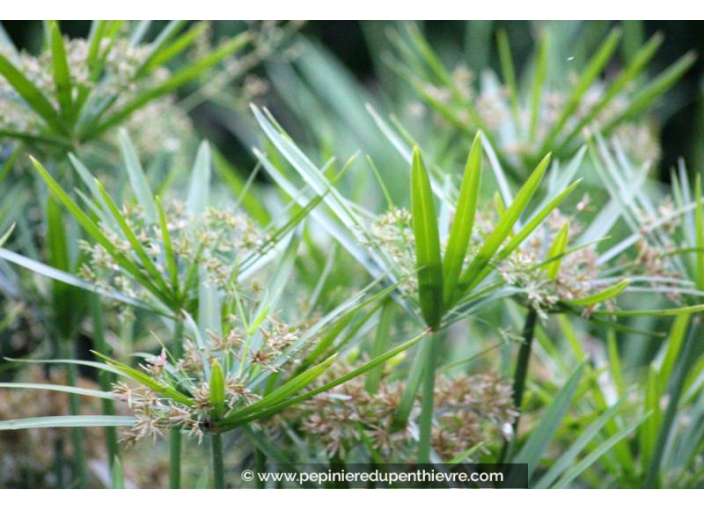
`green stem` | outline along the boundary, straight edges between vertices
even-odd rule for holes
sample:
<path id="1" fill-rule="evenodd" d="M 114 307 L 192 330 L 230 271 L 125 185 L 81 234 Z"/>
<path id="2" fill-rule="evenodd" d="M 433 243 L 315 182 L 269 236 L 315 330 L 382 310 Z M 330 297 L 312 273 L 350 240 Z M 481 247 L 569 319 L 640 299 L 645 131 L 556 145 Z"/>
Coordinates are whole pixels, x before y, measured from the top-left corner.
<path id="1" fill-rule="evenodd" d="M 225 488 L 224 481 L 224 468 L 221 433 L 214 433 L 211 435 L 212 457 L 214 476 L 214 489 L 221 489 Z"/>
<path id="2" fill-rule="evenodd" d="M 514 406 L 518 414 L 515 419 L 513 425 L 513 440 L 505 442 L 501 455 L 501 462 L 505 461 L 508 456 L 518 434 L 518 428 L 521 414 L 521 410 L 527 376 L 529 365 L 530 357 L 537 319 L 537 313 L 534 309 L 529 308 L 525 321 L 522 333 L 522 342 L 519 351 L 514 374 L 513 393 Z"/>
<path id="3" fill-rule="evenodd" d="M 427 355 L 425 364 L 422 394 L 422 402 L 420 422 L 420 434 L 418 454 L 418 462 L 422 464 L 429 463 L 432 439 L 432 425 L 434 410 L 434 392 L 437 349 L 436 343 L 437 341 L 435 333 L 431 333 L 426 339 L 427 347 L 426 351 Z"/>
<path id="4" fill-rule="evenodd" d="M 520 412 L 523 399 L 531 352 L 537 319 L 537 315 L 536 311 L 530 308 L 526 317 L 524 327 L 522 334 L 522 341 L 518 355 L 514 378 L 513 393 L 514 403 L 516 410 Z M 520 415 L 515 419 L 515 426 L 517 427 Z"/>
<path id="5" fill-rule="evenodd" d="M 170 452 L 169 465 L 169 480 L 171 489 L 181 489 L 181 446 L 182 441 L 180 429 L 174 427 L 169 433 Z M 171 348 L 171 354 L 176 359 L 180 359 L 183 355 L 183 320 L 177 320 L 175 324 L 173 341 Z"/>
<path id="6" fill-rule="evenodd" d="M 71 435 L 74 452 L 74 465 L 75 471 L 78 481 L 78 488 L 86 488 L 87 484 L 87 473 L 85 455 L 83 441 L 83 431 L 79 428 L 72 428 Z M 69 411 L 72 416 L 78 416 L 81 414 L 80 409 L 80 400 L 78 395 L 74 394 L 69 394 Z M 67 365 L 67 385 L 76 387 L 78 378 L 77 373 L 77 366 L 73 364 Z M 73 357 L 70 340 L 63 339 L 61 342 L 62 354 L 65 359 L 72 359 Z"/>
<path id="7" fill-rule="evenodd" d="M 108 355 L 109 351 L 105 336 L 102 307 L 100 296 L 96 293 L 91 293 L 91 305 L 93 318 L 94 340 L 96 350 L 103 354 Z M 107 451 L 108 455 L 108 467 L 112 471 L 115 460 L 118 455 L 118 439 L 116 427 L 105 427 L 104 431 Z M 112 389 L 112 375 L 106 371 L 100 371 L 99 376 L 99 383 L 102 391 L 110 392 Z M 107 399 L 102 399 L 103 414 L 111 416 L 115 415 L 115 410 L 114 401 Z"/>
<path id="8" fill-rule="evenodd" d="M 256 473 L 262 473 L 266 472 L 266 456 L 262 450 L 256 447 L 254 452 L 255 458 Z M 266 489 L 265 481 L 257 477 L 256 480 L 256 489 Z"/>
<path id="9" fill-rule="evenodd" d="M 169 471 L 169 480 L 171 489 L 181 489 L 181 429 L 172 429 L 169 433 L 170 454 Z"/>
<path id="10" fill-rule="evenodd" d="M 658 436 L 652 456 L 645 482 L 645 488 L 656 488 L 659 481 L 659 473 L 664 452 L 671 435 L 672 429 L 676 416 L 686 377 L 691 366 L 694 348 L 697 338 L 698 322 L 696 318 L 691 325 L 686 339 L 678 358 L 674 374 L 670 381 L 668 393 L 668 405 L 659 430 Z"/>

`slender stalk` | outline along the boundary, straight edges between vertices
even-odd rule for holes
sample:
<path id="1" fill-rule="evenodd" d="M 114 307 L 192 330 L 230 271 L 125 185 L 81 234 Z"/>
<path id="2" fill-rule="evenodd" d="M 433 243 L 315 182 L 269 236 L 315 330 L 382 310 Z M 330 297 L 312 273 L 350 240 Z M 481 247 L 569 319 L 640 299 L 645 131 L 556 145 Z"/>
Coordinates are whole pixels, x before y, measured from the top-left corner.
<path id="1" fill-rule="evenodd" d="M 522 341 L 519 352 L 515 369 L 513 391 L 514 405 L 516 409 L 520 413 L 525 387 L 535 329 L 537 318 L 536 310 L 529 309 L 526 317 L 522 334 Z M 514 427 L 517 427 L 520 419 L 520 414 L 515 419 Z"/>
<path id="2" fill-rule="evenodd" d="M 100 296 L 96 293 L 91 293 L 91 306 L 92 310 L 95 348 L 102 354 L 108 354 L 108 348 L 105 337 L 102 306 Z M 108 465 L 111 471 L 118 454 L 118 444 L 117 429 L 114 427 L 105 427 L 105 438 L 108 457 Z M 100 371 L 99 376 L 99 382 L 101 390 L 108 392 L 112 390 L 112 375 L 106 371 Z M 102 404 L 103 414 L 111 416 L 116 414 L 113 400 L 102 399 Z"/>
<path id="3" fill-rule="evenodd" d="M 181 488 L 181 453 L 182 447 L 181 429 L 175 428 L 169 431 L 170 452 L 169 465 L 169 480 L 171 489 L 177 489 Z M 175 324 L 174 335 L 171 350 L 172 356 L 177 359 L 181 358 L 183 354 L 183 320 L 177 320 Z"/>
<path id="4" fill-rule="evenodd" d="M 426 340 L 427 344 L 427 353 L 426 364 L 423 377 L 422 402 L 420 422 L 420 435 L 418 455 L 418 462 L 422 464 L 430 462 L 430 456 L 432 437 L 432 425 L 434 409 L 434 398 L 435 368 L 437 352 L 437 341 L 435 333 L 430 333 Z"/>
<path id="5" fill-rule="evenodd" d="M 529 308 L 525 321 L 522 333 L 522 342 L 519 351 L 514 373 L 513 394 L 514 407 L 518 413 L 513 423 L 513 430 L 514 436 L 513 440 L 505 442 L 500 457 L 500 462 L 506 461 L 518 432 L 518 428 L 521 414 L 521 410 L 531 353 L 537 319 L 537 313 L 534 309 Z"/>
<path id="6" fill-rule="evenodd" d="M 645 488 L 656 488 L 659 481 L 659 473 L 664 452 L 671 435 L 686 377 L 691 366 L 694 348 L 697 338 L 698 322 L 696 318 L 692 323 L 684 344 L 681 349 L 673 376 L 670 381 L 668 393 L 668 404 L 657 438 L 645 482 Z"/>
<path id="7" fill-rule="evenodd" d="M 256 473 L 262 473 L 266 472 L 266 456 L 262 450 L 256 447 L 254 454 L 255 458 Z M 265 489 L 266 487 L 265 481 L 257 477 L 256 480 L 256 489 Z"/>
<path id="8" fill-rule="evenodd" d="M 221 433 L 213 433 L 211 436 L 212 456 L 214 479 L 214 489 L 221 489 L 225 488 L 224 481 L 224 468 Z"/>
<path id="9" fill-rule="evenodd" d="M 170 456 L 169 469 L 169 485 L 171 489 L 181 489 L 181 429 L 172 429 L 169 433 L 169 443 L 170 447 L 169 452 Z"/>
<path id="10" fill-rule="evenodd" d="M 78 488 L 86 488 L 87 484 L 87 473 L 85 455 L 83 440 L 83 431 L 79 428 L 73 428 L 71 431 L 71 436 L 74 453 L 74 468 L 78 483 Z M 73 394 L 69 394 L 69 411 L 71 415 L 76 416 L 80 415 L 80 404 L 79 395 Z M 70 363 L 67 367 L 67 385 L 72 386 L 77 386 L 77 366 Z M 65 339 L 61 341 L 62 354 L 65 359 L 73 359 L 73 354 L 71 348 L 72 344 L 70 340 Z"/>

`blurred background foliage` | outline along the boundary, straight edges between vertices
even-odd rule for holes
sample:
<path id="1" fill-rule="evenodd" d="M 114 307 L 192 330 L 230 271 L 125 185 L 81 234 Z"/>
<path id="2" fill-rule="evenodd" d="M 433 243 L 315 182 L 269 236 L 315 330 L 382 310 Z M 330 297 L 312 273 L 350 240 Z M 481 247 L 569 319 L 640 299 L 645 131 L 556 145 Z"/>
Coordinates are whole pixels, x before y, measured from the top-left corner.
<path id="1" fill-rule="evenodd" d="M 297 58 L 299 75 L 315 88 L 314 80 L 328 65 L 342 72 L 337 84 L 324 81 L 316 85 L 350 87 L 349 80 L 364 87 L 355 94 L 369 93 L 369 97 L 350 98 L 351 105 L 334 105 L 338 114 L 354 106 L 355 101 L 402 105 L 400 98 L 410 99 L 413 93 L 401 82 L 389 62 L 391 50 L 387 37 L 395 22 L 309 21 L 299 31 L 305 39 L 305 45 L 295 51 L 304 53 Z M 505 30 L 508 35 L 518 75 L 526 70 L 537 44 L 536 34 L 546 25 L 566 43 L 563 47 L 585 53 L 597 48 L 615 22 L 605 21 L 575 22 L 484 21 L 428 21 L 421 23 L 430 44 L 447 63 L 455 64 L 465 56 L 468 69 L 476 74 L 487 67 L 500 74 L 500 64 L 496 41 L 497 32 Z M 669 171 L 682 156 L 691 168 L 701 168 L 704 163 L 704 66 L 704 60 L 698 59 L 666 97 L 659 100 L 652 112 L 657 124 L 661 154 L 658 166 L 660 180 L 669 181 Z M 624 40 L 606 70 L 606 75 L 619 69 L 645 40 L 659 32 L 665 40 L 648 67 L 648 73 L 655 76 L 689 51 L 704 55 L 704 40 L 700 36 L 704 26 L 703 21 L 645 21 L 624 23 Z M 241 134 L 242 126 L 212 104 L 201 103 L 190 112 L 198 131 L 212 141 L 241 168 L 251 168 L 253 158 L 249 149 L 233 131 Z M 288 65 L 276 60 L 288 60 L 279 55 L 254 71 L 266 81 L 262 83 L 249 82 L 251 92 L 259 96 L 257 102 L 266 105 L 285 126 L 295 124 L 297 116 L 290 111 L 292 90 L 281 90 L 282 82 L 290 76 Z M 3 25 L 15 45 L 34 53 L 41 47 L 43 35 L 42 23 L 38 21 L 5 21 Z M 90 21 L 62 21 L 62 31 L 70 37 L 86 37 L 90 28 Z M 243 21 L 221 21 L 214 24 L 213 38 L 218 39 L 242 29 Z M 376 132 L 354 133 L 368 143 L 349 147 L 349 151 L 369 149 L 379 137 Z M 150 30 L 157 34 L 165 23 L 154 22 Z M 296 139 L 304 127 L 298 124 L 292 133 Z M 577 65 L 585 56 L 575 53 L 573 62 Z M 322 91 L 321 97 L 335 97 Z M 365 118 L 366 113 L 362 110 L 356 114 Z M 298 97 L 298 106 L 303 105 L 303 98 Z M 329 140 L 337 139 L 330 133 Z"/>

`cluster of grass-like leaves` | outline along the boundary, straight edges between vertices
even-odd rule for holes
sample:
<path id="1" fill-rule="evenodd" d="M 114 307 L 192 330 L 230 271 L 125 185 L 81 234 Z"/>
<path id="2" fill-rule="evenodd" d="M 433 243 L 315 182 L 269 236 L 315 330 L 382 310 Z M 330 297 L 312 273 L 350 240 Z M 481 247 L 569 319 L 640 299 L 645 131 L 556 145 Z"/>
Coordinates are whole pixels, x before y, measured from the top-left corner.
<path id="1" fill-rule="evenodd" d="M 503 83 L 488 71 L 476 88 L 460 65 L 452 72 L 415 24 L 398 24 L 391 30 L 393 89 L 407 87 L 398 105 L 387 105 L 368 94 L 323 50 L 303 39 L 301 61 L 280 60 L 267 69 L 273 86 L 311 136 L 294 140 L 265 109 L 253 106 L 253 122 L 238 124 L 235 134 L 249 143 L 254 132 L 262 140 L 253 151 L 258 163 L 249 180 L 240 180 L 226 160 L 203 142 L 190 170 L 176 180 L 189 186 L 183 194 L 157 182 L 126 130 L 118 131 L 122 178 L 100 175 L 83 156 L 82 148 L 125 122 L 139 109 L 189 83 L 248 45 L 249 35 L 237 36 L 193 63 L 180 58 L 203 35 L 204 25 L 172 22 L 150 43 L 143 43 L 149 25 L 135 25 L 129 41 L 142 51 L 132 88 L 117 92 L 109 48 L 125 39 L 119 22 L 95 22 L 87 43 L 88 82 L 75 78 L 58 24 L 49 21 L 45 29 L 52 84 L 41 89 L 3 52 L 0 69 L 16 103 L 37 118 L 23 129 L 2 128 L 1 135 L 15 141 L 13 158 L 24 157 L 25 148 L 52 147 L 32 162 L 46 227 L 46 265 L 26 234 L 32 230 L 23 217 L 0 237 L 0 258 L 34 274 L 21 279 L 0 265 L 37 296 L 31 306 L 51 305 L 47 330 L 61 348 L 48 359 L 35 352 L 26 362 L 69 366 L 67 382 L 0 382 L 2 388 L 65 392 L 71 395 L 70 416 L 18 417 L 0 423 L 0 430 L 72 426 L 73 474 L 85 486 L 85 460 L 80 427 L 104 427 L 114 487 L 122 485 L 121 451 L 113 427 L 125 428 L 127 442 L 169 433 L 170 486 L 182 486 L 182 437 L 187 433 L 211 443 L 214 486 L 226 484 L 222 440 L 245 438 L 259 465 L 313 460 L 339 466 L 347 462 L 389 462 L 400 453 L 379 448 L 369 434 L 399 434 L 420 463 L 440 461 L 437 437 L 446 421 L 480 411 L 492 402 L 448 402 L 445 377 L 481 373 L 491 366 L 498 389 L 512 383 L 512 403 L 501 402 L 501 440 L 474 444 L 450 460 L 527 463 L 530 487 L 696 485 L 704 435 L 703 362 L 696 341 L 704 291 L 704 210 L 700 178 L 691 183 L 684 164 L 673 173 L 671 192 L 647 178 L 652 162 L 614 134 L 631 123 L 642 129 L 641 117 L 693 63 L 689 54 L 649 82 L 645 72 L 662 40 L 658 34 L 630 53 L 616 77 L 601 80 L 620 43 L 620 28 L 610 31 L 594 51 L 572 48 L 582 69 L 567 81 L 558 30 L 542 30 L 524 79 L 518 80 L 506 33 L 499 32 L 496 43 Z M 324 451 L 315 435 L 325 428 L 304 420 L 311 409 L 328 416 L 369 404 L 384 384 L 383 425 L 348 416 L 343 446 Z M 432 118 L 432 129 L 378 111 L 402 113 L 410 97 L 420 97 Z M 89 324 L 97 360 L 74 360 L 74 341 Z M 75 369 L 78 365 L 100 369 L 100 389 L 81 387 Z M 191 98 L 213 98 L 231 114 L 238 112 L 238 97 L 202 90 Z M 106 342 L 109 329 L 126 327 L 144 329 L 130 342 Z M 78 396 L 103 400 L 103 414 L 82 415 Z M 369 154 L 365 162 L 354 156 L 340 166 L 334 156 L 361 147 Z M 264 192 L 255 178 L 261 168 L 274 184 Z M 234 194 L 234 203 L 222 208 L 223 189 Z M 211 166 L 226 186 L 212 186 Z M 132 314 L 112 315 L 109 302 Z M 157 70 L 167 63 L 172 69 L 164 79 Z"/>

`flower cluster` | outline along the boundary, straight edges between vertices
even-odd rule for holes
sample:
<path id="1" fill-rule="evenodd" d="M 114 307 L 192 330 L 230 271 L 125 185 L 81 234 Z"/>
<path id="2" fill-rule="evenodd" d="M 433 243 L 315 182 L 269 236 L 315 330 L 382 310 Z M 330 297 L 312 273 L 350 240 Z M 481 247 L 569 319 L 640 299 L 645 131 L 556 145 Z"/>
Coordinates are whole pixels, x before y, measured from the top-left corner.
<path id="1" fill-rule="evenodd" d="M 479 123 L 496 136 L 499 147 L 515 164 L 525 157 L 531 157 L 547 138 L 560 118 L 572 96 L 572 88 L 553 88 L 543 91 L 537 118 L 535 136 L 529 139 L 516 132 L 513 121 L 517 120 L 523 135 L 528 132 L 531 123 L 532 109 L 529 104 L 520 104 L 515 120 L 507 88 L 487 73 L 486 79 L 479 80 L 461 63 L 450 75 L 451 85 L 441 85 L 424 81 L 419 78 L 418 85 L 429 100 L 453 112 L 459 122 L 470 125 Z M 583 124 L 584 119 L 591 119 L 590 125 L 605 126 L 619 117 L 628 106 L 626 95 L 630 92 L 627 88 L 614 98 L 591 120 L 592 111 L 604 100 L 610 85 L 606 82 L 597 81 L 585 93 L 577 109 L 561 127 L 561 132 L 569 133 Z M 651 127 L 632 123 L 619 124 L 613 135 L 621 142 L 625 153 L 636 162 L 658 162 L 661 152 L 656 135 Z M 469 110 L 457 105 L 471 104 L 478 119 L 471 117 Z M 577 75 L 569 76 L 570 83 L 576 86 Z M 447 126 L 443 120 L 436 118 L 436 125 Z"/>
<path id="2" fill-rule="evenodd" d="M 599 290 L 599 285 L 595 283 L 599 271 L 596 249 L 592 246 L 586 246 L 561 258 L 557 278 L 549 278 L 545 271 L 536 269 L 546 258 L 549 248 L 553 244 L 558 233 L 568 219 L 558 211 L 554 211 L 548 219 L 524 245 L 512 254 L 499 268 L 499 272 L 506 283 L 523 289 L 526 301 L 539 315 L 543 320 L 547 320 L 547 313 L 561 301 L 567 301 L 585 297 Z M 569 242 L 575 239 L 582 229 L 580 224 L 573 217 L 569 224 Z M 584 313 L 588 313 L 592 309 L 586 308 Z"/>
<path id="3" fill-rule="evenodd" d="M 179 270 L 185 273 L 194 267 L 200 268 L 209 282 L 226 292 L 231 292 L 233 280 L 236 275 L 238 262 L 261 245 L 264 239 L 263 234 L 248 216 L 232 209 L 208 209 L 199 217 L 192 217 L 182 202 L 165 203 L 168 231 L 174 253 L 179 261 Z M 118 263 L 103 246 L 82 242 L 81 246 L 88 256 L 80 271 L 81 276 L 104 287 L 117 290 L 130 296 L 144 298 L 146 291 L 138 286 L 136 282 L 126 275 Z M 164 244 L 163 234 L 159 225 L 153 225 L 147 221 L 141 208 L 131 204 L 123 207 L 121 211 L 127 222 L 146 252 L 153 260 L 158 270 L 166 275 L 167 270 L 162 251 Z M 127 256 L 133 256 L 130 244 L 109 225 L 102 224 L 103 232 L 118 249 Z"/>
<path id="4" fill-rule="evenodd" d="M 368 246 L 378 249 L 389 259 L 398 272 L 398 276 L 403 278 L 400 288 L 406 295 L 414 295 L 417 291 L 417 279 L 415 263 L 415 242 L 410 211 L 404 208 L 392 208 L 378 216 L 374 217 L 370 223 L 368 231 L 369 235 Z M 475 253 L 482 241 L 490 234 L 497 220 L 494 210 L 484 211 L 478 210 L 475 219 L 475 223 L 468 250 L 467 263 Z M 441 239 L 443 251 L 448 239 Z"/>
<path id="5" fill-rule="evenodd" d="M 180 400 L 154 390 L 143 384 L 115 383 L 113 393 L 126 404 L 137 419 L 136 423 L 123 435 L 123 441 L 130 446 L 144 438 L 158 439 L 166 429 L 180 429 L 200 442 L 206 432 L 213 427 L 213 412 L 214 408 L 208 374 L 216 363 L 224 368 L 224 395 L 226 410 L 236 410 L 249 406 L 261 398 L 249 384 L 253 374 L 275 373 L 281 369 L 274 362 L 288 351 L 299 337 L 297 329 L 270 316 L 254 336 L 236 326 L 237 321 L 233 319 L 228 322 L 232 328 L 222 336 L 210 331 L 209 339 L 199 342 L 186 338 L 183 358 L 173 360 L 164 348 L 159 355 L 147 359 L 140 366 L 143 372 L 162 387 L 174 388 L 188 398 Z"/>
<path id="6" fill-rule="evenodd" d="M 149 54 L 149 45 L 132 45 L 127 38 L 120 37 L 109 47 L 105 47 L 105 70 L 98 92 L 104 97 L 117 96 L 117 101 L 112 107 L 118 107 L 134 98 L 141 92 L 167 79 L 170 74 L 166 68 L 161 67 L 136 80 Z M 16 58 L 9 53 L 9 49 L 4 47 L 0 49 L 5 57 L 14 62 L 17 67 L 36 87 L 45 92 L 46 100 L 56 103 L 55 83 L 52 65 L 52 53 L 50 48 L 45 48 L 39 55 L 33 55 L 23 51 Z M 40 119 L 17 94 L 4 77 L 0 77 L 0 95 L 3 99 L 0 117 L 0 123 L 8 129 L 27 130 L 37 126 Z M 64 42 L 70 76 L 73 86 L 74 100 L 81 89 L 90 89 L 97 85 L 91 74 L 88 58 L 89 54 L 89 43 L 84 39 L 73 39 L 65 38 Z M 58 104 L 53 105 L 58 110 Z"/>
<path id="7" fill-rule="evenodd" d="M 378 388 L 370 393 L 365 387 L 365 378 L 356 378 L 327 393 L 323 393 L 285 413 L 283 420 L 309 438 L 311 443 L 321 445 L 326 455 L 345 457 L 354 448 L 364 443 L 362 435 L 386 458 L 411 459 L 414 453 L 415 421 L 420 413 L 420 396 L 414 404 L 407 426 L 400 428 L 394 426 L 394 419 L 404 387 L 402 381 L 390 381 L 383 377 Z M 510 425 L 516 415 L 511 396 L 511 386 L 493 372 L 473 375 L 463 375 L 451 378 L 439 377 L 436 384 L 435 397 L 435 413 L 432 438 L 433 446 L 442 459 L 447 461 L 477 445 L 488 446 L 497 443 L 510 429 Z M 347 363 L 339 363 L 330 369 L 324 377 L 330 380 L 353 369 Z"/>
<path id="8" fill-rule="evenodd" d="M 370 240 L 368 244 L 381 250 L 399 270 L 400 276 L 405 279 L 400 288 L 405 293 L 411 295 L 417 292 L 417 282 L 414 262 L 415 242 L 411 221 L 411 213 L 405 208 L 394 208 L 373 219 L 369 227 Z"/>

